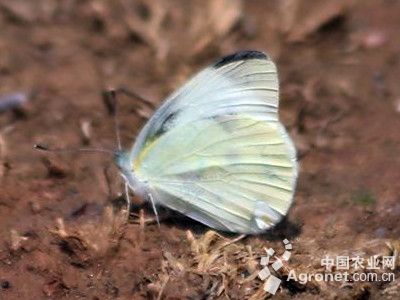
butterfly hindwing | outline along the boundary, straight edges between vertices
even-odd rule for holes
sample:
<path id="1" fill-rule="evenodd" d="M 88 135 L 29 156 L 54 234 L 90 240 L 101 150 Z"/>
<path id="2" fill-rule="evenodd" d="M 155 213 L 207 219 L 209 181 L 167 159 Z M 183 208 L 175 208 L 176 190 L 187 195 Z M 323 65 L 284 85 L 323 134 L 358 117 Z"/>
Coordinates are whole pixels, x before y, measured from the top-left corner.
<path id="1" fill-rule="evenodd" d="M 265 122 L 242 116 L 226 116 L 221 118 L 199 120 L 186 126 L 175 127 L 154 142 L 138 159 L 137 176 L 148 181 L 154 190 L 163 196 L 156 197 L 159 202 L 207 224 L 219 223 L 224 225 L 216 229 L 243 232 L 251 232 L 266 228 L 272 225 L 285 214 L 292 200 L 294 176 L 293 160 L 278 129 Z M 267 203 L 264 215 L 256 212 L 264 211 L 260 203 Z M 256 226 L 255 221 L 263 221 L 265 225 Z"/>

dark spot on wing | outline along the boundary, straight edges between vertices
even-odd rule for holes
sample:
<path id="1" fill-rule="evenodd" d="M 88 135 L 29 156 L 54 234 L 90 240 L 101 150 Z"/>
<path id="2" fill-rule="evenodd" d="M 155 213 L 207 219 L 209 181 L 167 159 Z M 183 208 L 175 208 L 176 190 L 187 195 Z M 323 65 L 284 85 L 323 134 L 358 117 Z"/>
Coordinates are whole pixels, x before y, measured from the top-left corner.
<path id="1" fill-rule="evenodd" d="M 214 68 L 218 68 L 230 63 L 237 61 L 252 59 L 268 59 L 268 57 L 265 53 L 258 51 L 253 51 L 249 50 L 251 51 L 243 51 L 232 54 L 224 57 L 214 63 Z"/>
<path id="2" fill-rule="evenodd" d="M 181 112 L 178 110 L 174 112 L 173 112 L 167 116 L 163 122 L 158 129 L 154 132 L 153 136 L 160 136 L 166 132 L 172 125 L 175 120 L 179 114 Z"/>
<path id="3" fill-rule="evenodd" d="M 237 127 L 235 123 L 227 122 L 232 116 L 237 115 L 233 113 L 229 114 L 212 116 L 211 119 L 215 120 L 218 125 L 226 132 L 231 133 L 235 132 L 236 128 Z"/>

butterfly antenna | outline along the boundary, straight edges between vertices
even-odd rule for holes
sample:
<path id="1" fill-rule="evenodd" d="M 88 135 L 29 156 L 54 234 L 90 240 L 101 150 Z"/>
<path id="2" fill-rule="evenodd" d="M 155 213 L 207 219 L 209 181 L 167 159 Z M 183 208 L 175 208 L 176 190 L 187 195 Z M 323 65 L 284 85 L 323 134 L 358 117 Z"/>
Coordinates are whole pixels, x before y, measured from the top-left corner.
<path id="1" fill-rule="evenodd" d="M 153 102 L 137 93 L 128 89 L 124 87 L 120 88 L 117 91 L 133 99 L 137 99 L 138 100 L 149 107 L 151 110 L 155 110 L 156 108 L 155 104 Z"/>
<path id="2" fill-rule="evenodd" d="M 68 153 L 79 152 L 98 153 L 103 153 L 111 155 L 115 155 L 115 151 L 109 149 L 99 148 L 91 148 L 93 147 L 87 148 L 53 148 L 40 144 L 36 144 L 35 143 L 34 148 L 40 151 L 58 153 Z"/>
<path id="3" fill-rule="evenodd" d="M 118 147 L 118 151 L 122 149 L 120 133 L 120 127 L 118 115 L 119 115 L 118 110 L 117 91 L 119 90 L 111 89 L 104 92 L 103 93 L 103 98 L 106 105 L 110 113 L 113 117 L 116 136 L 117 145 Z"/>

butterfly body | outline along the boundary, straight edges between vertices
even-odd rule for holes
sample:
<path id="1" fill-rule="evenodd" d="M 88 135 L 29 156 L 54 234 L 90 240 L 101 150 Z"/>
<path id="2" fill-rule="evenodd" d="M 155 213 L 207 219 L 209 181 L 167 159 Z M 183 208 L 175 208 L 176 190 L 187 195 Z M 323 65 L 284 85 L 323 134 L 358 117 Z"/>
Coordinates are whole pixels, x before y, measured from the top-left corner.
<path id="1" fill-rule="evenodd" d="M 256 234 L 264 231 L 277 223 L 287 212 L 292 202 L 297 174 L 297 166 L 295 148 L 278 117 L 278 106 L 279 102 L 278 81 L 275 65 L 265 54 L 255 51 L 244 51 L 223 58 L 213 65 L 203 70 L 170 96 L 151 118 L 141 131 L 131 151 L 116 154 L 116 162 L 132 190 L 144 197 L 151 197 L 155 203 L 180 212 L 217 230 Z"/>

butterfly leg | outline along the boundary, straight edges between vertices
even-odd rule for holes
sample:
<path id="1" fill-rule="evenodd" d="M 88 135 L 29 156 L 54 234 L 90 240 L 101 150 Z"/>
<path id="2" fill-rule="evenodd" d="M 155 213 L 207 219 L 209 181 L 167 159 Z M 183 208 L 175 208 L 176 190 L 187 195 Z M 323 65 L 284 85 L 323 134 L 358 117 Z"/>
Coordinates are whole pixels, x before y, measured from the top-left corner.
<path id="1" fill-rule="evenodd" d="M 125 192 L 125 196 L 127 207 L 127 217 L 129 220 L 130 213 L 131 203 L 129 195 L 129 188 L 127 183 L 125 182 L 124 186 Z"/>
<path id="2" fill-rule="evenodd" d="M 148 195 L 148 196 L 152 205 L 153 210 L 155 215 L 158 226 L 159 228 L 160 226 L 159 217 L 155 204 L 154 200 L 150 192 Z"/>

